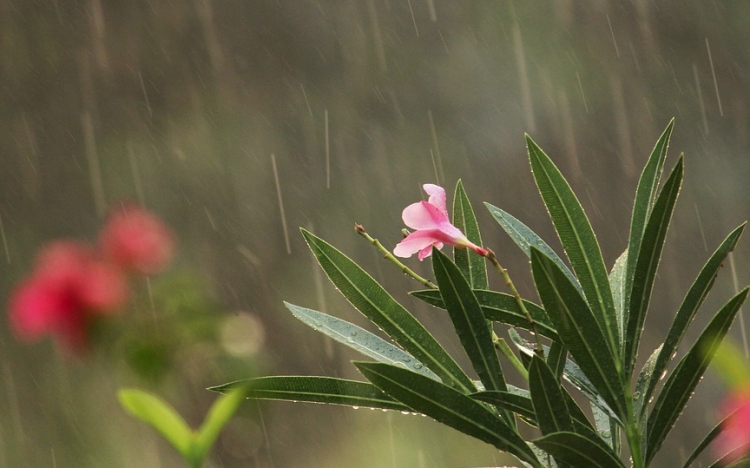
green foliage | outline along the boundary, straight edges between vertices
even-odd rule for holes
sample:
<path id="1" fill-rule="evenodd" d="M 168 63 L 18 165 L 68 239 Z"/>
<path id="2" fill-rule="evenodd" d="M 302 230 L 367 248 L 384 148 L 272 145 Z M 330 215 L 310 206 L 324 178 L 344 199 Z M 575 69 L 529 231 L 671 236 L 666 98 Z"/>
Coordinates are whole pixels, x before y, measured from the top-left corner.
<path id="1" fill-rule="evenodd" d="M 287 304 L 294 316 L 313 328 L 376 361 L 354 363 L 369 383 L 325 377 L 282 376 L 249 379 L 212 388 L 225 393 L 240 384 L 248 398 L 350 405 L 419 413 L 510 453 L 529 466 L 580 467 L 624 467 L 627 460 L 636 468 L 649 466 L 688 403 L 747 296 L 748 287 L 737 293 L 715 315 L 688 352 L 677 360 L 676 352 L 684 335 L 711 288 L 725 258 L 737 244 L 745 224 L 731 232 L 704 265 L 676 313 L 664 343 L 652 352 L 635 379 L 641 340 L 668 231 L 682 182 L 684 161 L 681 156 L 659 189 L 673 123 L 669 123 L 653 150 L 640 177 L 634 202 L 628 244 L 608 273 L 595 234 L 578 199 L 554 162 L 527 136 L 527 145 L 533 176 L 571 267 L 525 224 L 499 208 L 485 203 L 492 217 L 530 259 L 531 272 L 541 305 L 521 297 L 491 251 L 486 259 L 467 249 L 455 248 L 453 259 L 433 248 L 432 265 L 437 288 L 410 292 L 415 297 L 446 312 L 471 364 L 472 374 L 465 372 L 418 320 L 357 264 L 328 243 L 303 229 L 304 237 L 329 279 L 354 307 L 381 329 L 392 341 L 380 337 L 360 327 L 324 313 Z M 453 207 L 453 223 L 475 244 L 482 245 L 477 220 L 462 183 L 456 185 Z M 507 384 L 499 349 L 526 380 L 527 389 Z M 486 265 L 487 258 L 498 269 L 512 294 L 490 290 Z M 692 463 L 720 431 L 715 427 L 684 463 Z M 519 420 L 535 429 L 535 435 L 525 441 L 519 428 Z M 577 396 L 585 397 L 591 405 L 593 420 L 578 406 Z M 494 324 L 505 324 L 510 341 L 498 337 Z M 391 256 L 387 258 L 409 275 L 410 271 Z M 178 437 L 174 446 L 185 445 Z M 663 387 L 657 384 L 666 375 Z"/>

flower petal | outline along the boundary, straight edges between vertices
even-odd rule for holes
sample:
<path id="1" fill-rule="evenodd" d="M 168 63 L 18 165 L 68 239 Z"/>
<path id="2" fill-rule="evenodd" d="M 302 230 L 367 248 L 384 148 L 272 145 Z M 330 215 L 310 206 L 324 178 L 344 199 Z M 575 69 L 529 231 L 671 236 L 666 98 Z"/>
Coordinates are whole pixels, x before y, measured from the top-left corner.
<path id="1" fill-rule="evenodd" d="M 432 184 L 424 184 L 423 187 L 424 190 L 429 196 L 428 202 L 438 208 L 447 218 L 448 214 L 446 202 L 446 193 L 444 189 L 440 186 Z"/>
<path id="2" fill-rule="evenodd" d="M 413 229 L 420 230 L 439 229 L 442 224 L 449 223 L 447 215 L 440 211 L 439 208 L 425 201 L 421 201 L 410 205 L 405 208 L 402 213 L 402 217 L 404 224 Z"/>

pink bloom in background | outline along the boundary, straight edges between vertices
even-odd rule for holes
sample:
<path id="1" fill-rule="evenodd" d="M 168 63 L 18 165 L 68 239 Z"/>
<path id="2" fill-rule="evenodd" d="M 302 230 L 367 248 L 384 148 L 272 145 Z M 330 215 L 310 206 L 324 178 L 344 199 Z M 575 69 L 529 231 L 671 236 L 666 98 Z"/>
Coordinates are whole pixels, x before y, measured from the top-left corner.
<path id="1" fill-rule="evenodd" d="M 118 209 L 111 214 L 104 228 L 100 238 L 101 247 L 105 257 L 128 272 L 136 272 L 146 274 L 153 274 L 163 269 L 172 257 L 174 249 L 174 241 L 171 232 L 155 215 L 137 206 L 130 205 Z"/>
<path id="2" fill-rule="evenodd" d="M 722 427 L 722 430 L 715 442 L 715 452 L 719 457 L 723 457 L 729 454 L 727 461 L 733 461 L 743 456 L 750 454 L 750 388 L 745 388 L 741 390 L 734 391 L 724 403 L 723 408 L 724 415 L 729 415 Z"/>
<path id="3" fill-rule="evenodd" d="M 403 210 L 402 219 L 407 226 L 415 230 L 395 247 L 394 252 L 396 256 L 408 258 L 416 252 L 420 261 L 431 255 L 433 245 L 440 250 L 444 244 L 471 249 L 481 256 L 488 256 L 488 251 L 469 241 L 467 237 L 450 222 L 446 204 L 446 193 L 442 187 L 432 184 L 424 184 L 423 188 L 429 196 L 428 201 L 422 201 L 409 205 Z"/>
<path id="4" fill-rule="evenodd" d="M 77 351 L 85 347 L 87 326 L 93 316 L 114 313 L 126 303 L 128 294 L 126 279 L 119 269 L 97 258 L 92 249 L 85 245 L 72 241 L 57 241 L 44 248 L 38 256 L 33 274 L 16 288 L 10 299 L 9 316 L 12 329 L 20 339 L 33 340 L 47 334 L 56 335 L 70 350 Z"/>

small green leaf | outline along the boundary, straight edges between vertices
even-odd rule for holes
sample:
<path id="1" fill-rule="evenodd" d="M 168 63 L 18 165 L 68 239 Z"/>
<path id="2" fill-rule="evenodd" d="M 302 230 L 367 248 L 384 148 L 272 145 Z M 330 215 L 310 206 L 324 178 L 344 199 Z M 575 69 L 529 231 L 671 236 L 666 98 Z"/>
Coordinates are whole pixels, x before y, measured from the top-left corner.
<path id="1" fill-rule="evenodd" d="M 533 443 L 538 446 L 558 460 L 575 467 L 598 468 L 616 468 L 625 466 L 619 458 L 604 446 L 580 434 L 569 432 L 557 432 L 534 440 Z"/>
<path id="2" fill-rule="evenodd" d="M 735 411 L 728 415 L 712 428 L 706 436 L 693 451 L 684 463 L 682 468 L 688 468 L 709 445 L 717 438 L 722 431 L 725 425 L 727 420 L 734 416 Z M 724 466 L 723 464 L 718 466 Z"/>
<path id="3" fill-rule="evenodd" d="M 349 322 L 314 310 L 301 307 L 285 302 L 286 307 L 291 311 L 294 316 L 314 329 L 321 332 L 335 340 L 346 345 L 368 357 L 372 358 L 378 361 L 408 368 L 414 372 L 420 373 L 435 380 L 441 379 L 410 354 L 366 330 Z"/>
<path id="4" fill-rule="evenodd" d="M 638 422 L 645 413 L 643 411 L 647 403 L 646 394 L 647 385 L 654 379 L 654 372 L 657 360 L 661 352 L 663 345 L 660 345 L 651 355 L 642 368 L 637 380 L 635 390 L 632 396 L 633 398 L 633 406 L 634 420 Z"/>
<path id="5" fill-rule="evenodd" d="M 280 400 L 298 402 L 319 403 L 406 411 L 411 410 L 387 395 L 370 383 L 327 377 L 293 376 L 275 376 L 273 377 L 263 377 L 237 381 L 209 388 L 209 390 L 225 393 L 239 386 L 245 388 L 246 398 L 253 399 Z"/>
<path id="6" fill-rule="evenodd" d="M 594 319 L 592 312 L 578 291 L 555 263 L 539 251 L 532 247 L 532 272 L 537 289 L 547 312 L 555 326 L 562 342 L 601 396 L 623 421 L 627 415 L 623 388 L 613 355 L 598 321 Z"/>
<path id="7" fill-rule="evenodd" d="M 485 206 L 493 217 L 522 251 L 530 258 L 530 247 L 533 246 L 544 253 L 557 264 L 566 275 L 583 295 L 583 291 L 578 281 L 562 260 L 545 241 L 521 221 L 505 211 L 491 204 L 485 202 Z"/>
<path id="8" fill-rule="evenodd" d="M 195 460 L 204 460 L 224 426 L 232 417 L 241 404 L 246 398 L 246 389 L 242 386 L 237 386 L 225 394 L 222 395 L 214 402 L 195 437 L 192 452 Z"/>
<path id="9" fill-rule="evenodd" d="M 433 247 L 433 268 L 441 296 L 452 321 L 457 334 L 472 364 L 486 390 L 506 390 L 506 385 L 498 357 L 493 344 L 490 330 L 487 326 L 483 312 L 469 284 L 456 265 L 445 255 Z"/>
<path id="10" fill-rule="evenodd" d="M 549 434 L 559 432 L 574 431 L 573 422 L 563 394 L 563 390 L 553 372 L 540 357 L 534 354 L 529 369 L 529 386 L 531 397 L 539 427 L 543 434 Z"/>
<path id="11" fill-rule="evenodd" d="M 461 181 L 459 180 L 456 186 L 453 205 L 453 224 L 466 235 L 467 238 L 473 243 L 480 246 L 482 245 L 482 240 L 475 214 Z M 486 262 L 484 258 L 475 254 L 468 249 L 464 248 L 458 248 L 454 250 L 454 258 L 457 265 L 474 289 L 488 289 L 488 284 Z"/>
<path id="12" fill-rule="evenodd" d="M 379 327 L 404 349 L 433 371 L 447 384 L 466 392 L 474 390 L 472 382 L 455 361 L 420 322 L 390 295 L 387 291 L 359 266 L 337 249 L 308 231 L 302 229 L 302 234 L 328 277 L 353 306 Z"/>
<path id="13" fill-rule="evenodd" d="M 749 288 L 745 288 L 731 299 L 720 309 L 705 329 L 693 346 L 678 364 L 667 380 L 653 407 L 648 419 L 647 427 L 646 462 L 650 462 L 657 452 L 690 398 L 739 310 L 747 296 Z"/>
<path id="14" fill-rule="evenodd" d="M 627 295 L 625 303 L 627 320 L 625 324 L 625 350 L 624 355 L 625 375 L 630 376 L 637 357 L 638 349 L 656 275 L 668 229 L 682 182 L 684 159 L 681 156 L 659 195 L 648 220 L 642 239 L 640 248 L 635 256 L 628 252 L 628 258 L 636 264 L 633 279 L 630 285 L 631 289 L 626 291 Z"/>
<path id="15" fill-rule="evenodd" d="M 601 251 L 594 232 L 582 207 L 566 180 L 551 160 L 527 134 L 527 146 L 533 174 L 540 193 L 576 276 L 579 280 L 592 315 L 601 328 L 605 340 L 615 361 L 616 369 L 620 367 L 620 345 L 614 301 Z M 575 288 L 575 283 L 567 279 L 569 283 Z M 564 271 L 557 267 L 566 278 Z"/>
<path id="16" fill-rule="evenodd" d="M 187 460 L 191 458 L 191 448 L 193 443 L 194 433 L 184 420 L 174 408 L 159 397 L 147 392 L 137 389 L 122 389 L 118 393 L 119 402 L 129 413 L 152 427 L 158 432 Z"/>
<path id="17" fill-rule="evenodd" d="M 706 298 L 726 257 L 735 247 L 746 225 L 745 222 L 729 234 L 712 255 L 703 267 L 688 291 L 673 321 L 658 357 L 648 386 L 643 394 L 644 401 L 648 401 L 651 397 L 656 386 L 678 347 L 688 327 Z"/>
<path id="18" fill-rule="evenodd" d="M 380 363 L 370 363 L 354 362 L 366 378 L 390 395 L 416 411 L 420 412 L 452 428 L 490 444 L 501 450 L 509 452 L 534 467 L 542 466 L 531 449 L 514 429 L 490 411 L 482 404 L 448 386 L 422 376 L 397 367 Z"/>
<path id="19" fill-rule="evenodd" d="M 514 297 L 511 295 L 494 291 L 480 290 L 473 290 L 474 294 L 478 301 L 486 319 L 524 329 L 529 329 L 529 321 L 520 309 Z M 536 323 L 536 328 L 540 334 L 554 341 L 560 341 L 558 336 L 544 309 L 538 305 L 526 300 L 522 301 Z M 435 307 L 446 309 L 438 290 L 421 290 L 409 293 Z"/>
<path id="20" fill-rule="evenodd" d="M 625 279 L 627 264 L 628 252 L 626 249 L 616 261 L 609 275 L 609 280 L 613 295 L 617 320 L 618 330 L 621 337 L 624 336 L 624 311 L 625 307 L 624 303 L 626 295 L 625 290 Z"/>
<path id="21" fill-rule="evenodd" d="M 615 418 L 610 417 L 608 413 L 591 401 L 590 405 L 597 433 L 603 442 L 616 454 L 620 454 L 621 436 L 621 431 L 618 422 Z"/>

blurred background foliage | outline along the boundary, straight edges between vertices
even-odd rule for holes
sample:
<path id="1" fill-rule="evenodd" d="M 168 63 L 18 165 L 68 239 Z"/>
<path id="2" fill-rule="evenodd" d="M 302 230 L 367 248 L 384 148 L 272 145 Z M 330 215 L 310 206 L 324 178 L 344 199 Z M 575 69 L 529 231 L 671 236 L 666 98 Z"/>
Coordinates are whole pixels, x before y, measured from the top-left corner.
<path id="1" fill-rule="evenodd" d="M 134 384 L 160 393 L 196 425 L 214 398 L 204 387 L 261 374 L 313 374 L 360 378 L 348 362 L 354 355 L 296 322 L 283 307 L 282 299 L 366 325 L 320 274 L 295 227 L 306 227 L 352 256 L 403 300 L 443 340 L 455 343 L 447 318 L 405 296 L 404 278 L 351 229 L 356 220 L 388 247 L 400 240 L 400 209 L 421 197 L 420 184 L 435 181 L 451 189 L 460 177 L 477 206 L 485 242 L 498 253 L 525 295 L 533 297 L 526 261 L 478 203 L 485 200 L 510 211 L 549 240 L 555 238 L 529 173 L 522 134 L 527 131 L 557 162 L 583 201 L 610 266 L 625 247 L 633 193 L 640 168 L 670 118 L 677 117 L 670 158 L 686 153 L 686 183 L 668 242 L 642 353 L 648 355 L 664 335 L 662 316 L 671 316 L 703 261 L 729 230 L 749 217 L 750 135 L 750 6 L 747 2 L 570 0 L 452 2 L 445 0 L 192 1 L 0 0 L 0 292 L 3 298 L 30 269 L 36 249 L 53 238 L 72 237 L 93 240 L 109 205 L 136 199 L 164 218 L 178 234 L 180 255 L 169 272 L 134 287 L 140 294 L 131 311 L 101 334 L 106 345 L 82 361 L 61 356 L 50 341 L 30 346 L 16 343 L 4 322 L 0 326 L 0 467 L 180 466 L 168 446 L 117 407 L 115 389 Z M 211 466 L 429 467 L 502 465 L 506 458 L 424 418 L 368 411 L 277 403 L 250 403 L 229 426 L 217 446 Z M 664 453 L 683 455 L 715 421 L 714 405 L 722 387 L 708 378 Z M 707 305 L 721 304 L 734 287 L 748 282 L 748 242 L 743 242 Z M 742 321 L 733 330 L 742 343 Z"/>

